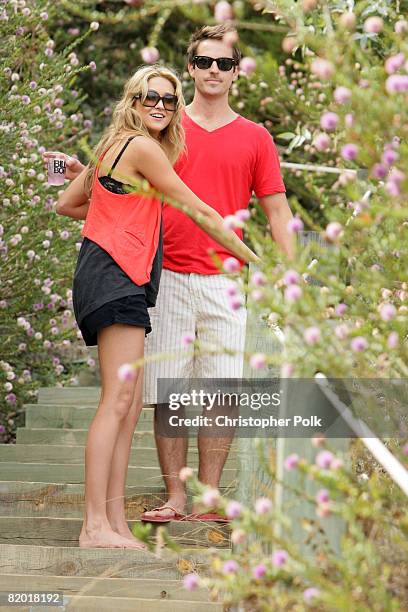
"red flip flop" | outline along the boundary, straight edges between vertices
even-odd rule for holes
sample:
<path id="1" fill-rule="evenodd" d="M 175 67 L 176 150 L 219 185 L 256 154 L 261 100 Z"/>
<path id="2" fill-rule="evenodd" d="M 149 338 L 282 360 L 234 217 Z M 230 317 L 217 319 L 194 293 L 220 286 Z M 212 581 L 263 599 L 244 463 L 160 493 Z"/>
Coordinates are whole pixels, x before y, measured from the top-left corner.
<path id="1" fill-rule="evenodd" d="M 159 523 L 167 523 L 173 520 L 183 520 L 186 515 L 180 513 L 174 508 L 168 505 L 163 506 L 155 508 L 147 512 L 158 512 L 167 509 L 173 510 L 173 515 L 161 516 L 163 515 L 147 515 L 146 512 L 141 515 L 140 520 L 144 522 Z"/>
<path id="2" fill-rule="evenodd" d="M 229 523 L 230 521 L 229 519 L 217 513 L 202 513 L 200 514 L 196 514 L 186 515 L 182 520 L 202 522 L 208 521 L 222 523 Z"/>

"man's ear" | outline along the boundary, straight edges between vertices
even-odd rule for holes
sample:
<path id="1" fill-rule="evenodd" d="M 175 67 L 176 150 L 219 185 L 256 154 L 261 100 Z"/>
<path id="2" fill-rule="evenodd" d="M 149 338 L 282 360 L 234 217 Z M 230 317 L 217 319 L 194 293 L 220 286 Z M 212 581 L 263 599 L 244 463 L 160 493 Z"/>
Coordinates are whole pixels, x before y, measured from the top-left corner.
<path id="1" fill-rule="evenodd" d="M 187 66 L 188 71 L 191 78 L 194 80 L 194 66 L 192 64 L 188 63 Z"/>

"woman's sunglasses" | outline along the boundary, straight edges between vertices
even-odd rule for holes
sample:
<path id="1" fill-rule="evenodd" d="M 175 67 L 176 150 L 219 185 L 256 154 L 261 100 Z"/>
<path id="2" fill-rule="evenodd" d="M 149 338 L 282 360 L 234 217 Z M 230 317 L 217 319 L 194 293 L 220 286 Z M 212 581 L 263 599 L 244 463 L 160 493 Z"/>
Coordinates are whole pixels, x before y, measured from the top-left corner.
<path id="1" fill-rule="evenodd" d="M 232 58 L 222 57 L 218 58 L 214 58 L 207 56 L 193 56 L 193 65 L 200 69 L 209 69 L 215 60 L 219 70 L 224 71 L 229 71 L 236 65 L 236 61 Z"/>
<path id="2" fill-rule="evenodd" d="M 176 111 L 178 103 L 178 99 L 176 95 L 170 94 L 165 94 L 164 96 L 160 96 L 158 92 L 154 90 L 148 90 L 147 95 L 143 98 L 142 94 L 137 95 L 132 98 L 135 99 L 140 99 L 142 105 L 146 107 L 156 107 L 160 100 L 162 101 L 165 109 L 169 111 Z"/>

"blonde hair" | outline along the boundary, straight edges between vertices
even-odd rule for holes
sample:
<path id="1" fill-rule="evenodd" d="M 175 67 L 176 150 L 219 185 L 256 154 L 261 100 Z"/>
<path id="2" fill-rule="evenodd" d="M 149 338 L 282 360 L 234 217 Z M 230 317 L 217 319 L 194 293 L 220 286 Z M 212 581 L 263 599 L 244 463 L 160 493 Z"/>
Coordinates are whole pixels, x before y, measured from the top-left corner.
<path id="1" fill-rule="evenodd" d="M 93 151 L 93 157 L 89 163 L 86 179 L 86 187 L 89 192 L 92 186 L 96 167 L 100 164 L 100 158 L 104 151 L 130 133 L 141 135 L 153 138 L 144 124 L 140 115 L 134 106 L 134 97 L 140 95 L 142 101 L 147 94 L 149 78 L 158 77 L 164 77 L 173 84 L 178 101 L 177 107 L 168 126 L 161 132 L 159 142 L 172 164 L 177 160 L 185 145 L 184 130 L 181 123 L 181 114 L 185 104 L 181 83 L 176 73 L 170 69 L 159 65 L 141 66 L 129 79 L 124 86 L 123 96 L 115 106 L 112 116 L 112 121 Z"/>

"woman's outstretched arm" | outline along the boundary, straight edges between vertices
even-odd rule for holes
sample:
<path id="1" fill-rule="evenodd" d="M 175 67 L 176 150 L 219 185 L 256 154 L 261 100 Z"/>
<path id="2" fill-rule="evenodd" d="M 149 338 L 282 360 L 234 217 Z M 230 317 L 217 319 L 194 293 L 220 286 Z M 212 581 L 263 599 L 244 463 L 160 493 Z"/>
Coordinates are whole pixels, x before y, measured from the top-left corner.
<path id="1" fill-rule="evenodd" d="M 132 155 L 135 165 L 135 171 L 143 175 L 154 188 L 170 200 L 181 205 L 183 212 L 192 218 L 202 229 L 223 246 L 245 261 L 259 262 L 259 258 L 239 239 L 235 232 L 224 228 L 222 216 L 210 206 L 205 203 L 193 193 L 177 175 L 164 152 L 157 143 L 147 137 L 138 137 L 130 142 L 128 155 Z"/>

